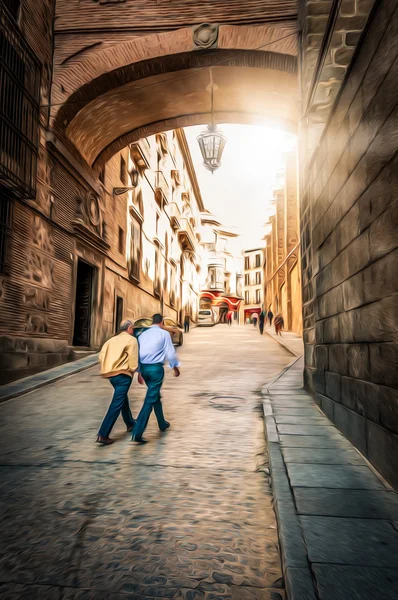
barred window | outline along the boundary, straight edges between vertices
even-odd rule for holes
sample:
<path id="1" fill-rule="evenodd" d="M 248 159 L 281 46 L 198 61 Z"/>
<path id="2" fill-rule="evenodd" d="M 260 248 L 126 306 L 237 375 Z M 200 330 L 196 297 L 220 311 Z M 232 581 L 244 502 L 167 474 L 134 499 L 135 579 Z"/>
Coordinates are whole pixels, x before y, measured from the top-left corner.
<path id="1" fill-rule="evenodd" d="M 0 193 L 0 273 L 6 273 L 8 267 L 9 249 L 12 226 L 13 202 L 8 196 L 1 192 Z"/>

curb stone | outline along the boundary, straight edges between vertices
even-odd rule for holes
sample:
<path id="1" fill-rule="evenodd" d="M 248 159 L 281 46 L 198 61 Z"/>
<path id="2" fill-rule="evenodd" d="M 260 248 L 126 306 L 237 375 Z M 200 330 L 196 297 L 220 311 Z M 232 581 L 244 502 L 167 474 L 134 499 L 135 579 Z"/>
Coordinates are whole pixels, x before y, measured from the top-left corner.
<path id="1" fill-rule="evenodd" d="M 272 380 L 263 387 L 263 407 L 266 441 L 269 458 L 270 477 L 274 498 L 274 508 L 277 520 L 282 562 L 282 568 L 285 581 L 286 592 L 288 600 L 317 600 L 316 587 L 311 573 L 307 551 L 295 505 L 281 449 L 271 403 L 266 396 L 269 388 L 297 362 L 302 357 L 297 357 L 288 365 Z"/>

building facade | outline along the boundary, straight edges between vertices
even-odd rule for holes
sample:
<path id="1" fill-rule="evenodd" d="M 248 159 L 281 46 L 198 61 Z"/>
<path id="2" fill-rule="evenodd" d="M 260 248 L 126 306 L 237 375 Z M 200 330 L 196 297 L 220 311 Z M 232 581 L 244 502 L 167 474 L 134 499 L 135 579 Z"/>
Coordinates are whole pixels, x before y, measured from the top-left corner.
<path id="1" fill-rule="evenodd" d="M 239 311 L 242 300 L 243 286 L 243 262 L 240 250 L 239 234 L 234 230 L 223 226 L 213 215 L 207 213 L 202 215 L 201 221 L 202 225 L 201 254 L 203 267 L 201 285 L 200 304 L 201 308 L 212 308 L 215 314 L 216 320 L 221 323 L 226 322 L 227 313 L 232 311 L 234 320 L 239 322 Z"/>
<path id="2" fill-rule="evenodd" d="M 101 170 L 96 187 L 90 187 L 68 161 L 63 160 L 54 147 L 49 155 L 53 165 L 50 179 L 53 192 L 51 210 L 48 214 L 20 198 L 14 203 L 12 234 L 6 244 L 11 256 L 0 297 L 2 353 L 1 358 L 3 383 L 74 358 L 74 351 L 78 349 L 97 349 L 109 337 L 117 331 L 122 319 L 149 316 L 159 311 L 181 323 L 186 313 L 195 321 L 199 303 L 201 268 L 199 248 L 200 215 L 204 208 L 183 131 L 177 130 L 142 139 L 114 155 Z"/>
<path id="3" fill-rule="evenodd" d="M 244 258 L 244 271 L 243 292 L 244 296 L 243 315 L 244 324 L 252 318 L 253 313 L 259 315 L 264 305 L 264 261 L 265 257 L 263 248 L 260 247 L 255 249 L 245 250 L 243 254 Z"/>
<path id="4" fill-rule="evenodd" d="M 264 287 L 265 299 L 264 303 L 267 310 L 271 309 L 274 315 L 281 313 L 284 319 L 285 329 L 302 335 L 302 295 L 299 232 L 299 213 L 297 163 L 297 155 L 296 151 L 287 152 L 284 158 L 284 166 L 278 175 L 273 198 L 273 210 L 266 225 L 266 258 L 264 268 Z"/>

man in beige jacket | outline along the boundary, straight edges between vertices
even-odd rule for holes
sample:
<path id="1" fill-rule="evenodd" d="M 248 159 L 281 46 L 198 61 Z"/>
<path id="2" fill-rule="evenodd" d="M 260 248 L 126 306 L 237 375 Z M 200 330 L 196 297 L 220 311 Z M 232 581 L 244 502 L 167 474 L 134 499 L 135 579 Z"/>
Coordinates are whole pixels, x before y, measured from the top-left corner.
<path id="1" fill-rule="evenodd" d="M 135 423 L 131 413 L 128 397 L 128 392 L 131 385 L 134 373 L 138 368 L 139 361 L 138 356 L 138 344 L 136 339 L 133 335 L 134 329 L 134 322 L 130 320 L 124 320 L 120 327 L 120 333 L 107 341 L 103 346 L 99 356 L 102 376 L 109 379 L 114 389 L 114 394 L 109 408 L 98 433 L 97 442 L 104 445 L 112 444 L 114 440 L 108 437 L 121 411 L 121 413 L 127 427 L 127 431 L 132 431 Z"/>

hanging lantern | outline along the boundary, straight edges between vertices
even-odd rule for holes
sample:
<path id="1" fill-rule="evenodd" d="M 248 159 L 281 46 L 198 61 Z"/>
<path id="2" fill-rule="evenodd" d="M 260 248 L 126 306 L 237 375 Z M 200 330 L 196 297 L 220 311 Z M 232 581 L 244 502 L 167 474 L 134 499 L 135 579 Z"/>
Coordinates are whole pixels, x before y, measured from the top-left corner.
<path id="1" fill-rule="evenodd" d="M 200 133 L 200 134 L 197 138 L 203 159 L 205 167 L 213 173 L 216 170 L 221 166 L 221 158 L 226 142 L 226 138 L 216 125 L 208 125 L 206 130 Z"/>

